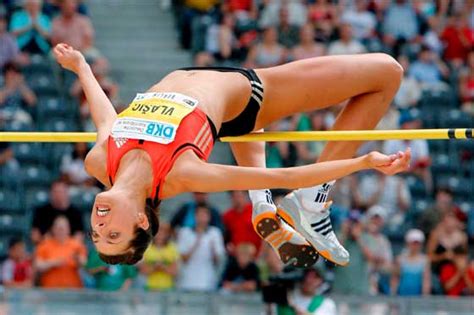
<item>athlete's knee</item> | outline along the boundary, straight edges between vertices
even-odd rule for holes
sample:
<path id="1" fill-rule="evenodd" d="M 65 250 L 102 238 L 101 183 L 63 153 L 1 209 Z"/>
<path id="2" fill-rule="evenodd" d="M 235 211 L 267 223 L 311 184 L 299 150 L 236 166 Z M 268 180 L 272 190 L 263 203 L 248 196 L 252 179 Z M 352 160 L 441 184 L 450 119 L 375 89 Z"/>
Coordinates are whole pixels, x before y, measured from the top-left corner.
<path id="1" fill-rule="evenodd" d="M 404 72 L 403 68 L 396 59 L 389 55 L 384 53 L 377 53 L 375 57 L 379 60 L 379 65 L 383 71 L 383 75 L 386 80 L 397 87 L 399 86 L 403 77 L 403 72 Z"/>

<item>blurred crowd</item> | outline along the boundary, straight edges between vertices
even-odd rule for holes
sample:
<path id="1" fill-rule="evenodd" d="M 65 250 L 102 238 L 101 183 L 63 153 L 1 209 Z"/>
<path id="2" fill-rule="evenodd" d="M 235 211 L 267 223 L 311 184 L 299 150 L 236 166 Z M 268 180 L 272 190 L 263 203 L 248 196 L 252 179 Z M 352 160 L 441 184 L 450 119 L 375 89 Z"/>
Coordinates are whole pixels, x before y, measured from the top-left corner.
<path id="1" fill-rule="evenodd" d="M 162 223 L 158 235 L 137 266 L 107 265 L 100 260 L 88 237 L 87 210 L 94 196 L 102 187 L 84 171 L 83 164 L 89 148 L 85 143 L 47 149 L 47 156 L 38 156 L 37 148 L 0 143 L 0 172 L 3 178 L 0 194 L 0 224 L 13 235 L 4 246 L 6 258 L 1 265 L 0 281 L 6 287 L 95 288 L 102 290 L 169 290 L 239 292 L 259 291 L 286 270 L 276 253 L 255 234 L 251 222 L 252 207 L 245 191 L 229 192 L 230 210 L 209 203 L 205 194 L 194 194 L 194 200 L 175 210 L 170 223 Z M 263 68 L 301 59 L 328 55 L 385 52 L 395 57 L 405 69 L 404 79 L 391 109 L 378 128 L 385 129 L 472 127 L 474 111 L 474 1 L 374 0 L 185 0 L 172 2 L 181 48 L 190 50 L 196 66 L 239 66 Z M 345 268 L 336 267 L 320 259 L 315 268 L 304 272 L 297 282 L 290 301 L 301 314 L 315 304 L 333 313 L 334 303 L 322 293 L 416 296 L 438 294 L 453 296 L 474 295 L 474 258 L 468 249 L 474 240 L 474 147 L 471 142 L 392 141 L 364 143 L 361 154 L 375 149 L 389 154 L 411 146 L 413 158 L 411 169 L 405 174 L 388 177 L 370 170 L 339 180 L 332 192 L 331 219 L 341 242 L 351 253 L 351 263 Z M 93 130 L 84 94 L 76 78 L 51 63 L 50 46 L 64 41 L 85 53 L 105 93 L 118 105 L 118 86 L 109 77 L 108 61 L 94 45 L 94 30 L 85 4 L 77 0 L 25 0 L 21 2 L 4 0 L 0 10 L 0 130 Z M 267 167 L 289 167 L 315 162 L 325 143 L 281 143 L 267 143 Z M 329 130 L 344 103 L 330 109 L 296 115 L 269 126 L 268 130 L 294 131 Z M 14 201 L 15 179 L 25 187 L 32 187 L 18 205 L 28 204 L 33 211 L 24 217 L 28 235 L 16 233 L 18 207 Z M 33 187 L 48 184 L 48 196 L 40 195 Z M 275 204 L 286 191 L 274 191 Z M 46 170 L 37 164 L 60 165 Z M 46 63 L 52 64 L 50 73 L 42 67 Z"/>

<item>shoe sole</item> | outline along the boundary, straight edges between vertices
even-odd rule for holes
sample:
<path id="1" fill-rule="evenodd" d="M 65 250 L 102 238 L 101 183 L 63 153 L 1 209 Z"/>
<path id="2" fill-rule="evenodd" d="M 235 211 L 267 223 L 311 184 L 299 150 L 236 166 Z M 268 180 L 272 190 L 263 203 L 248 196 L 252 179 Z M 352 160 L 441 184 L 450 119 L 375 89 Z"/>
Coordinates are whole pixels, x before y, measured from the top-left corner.
<path id="1" fill-rule="evenodd" d="M 294 218 L 292 214 L 286 211 L 285 208 L 289 208 L 293 206 L 285 204 L 290 202 L 294 204 L 294 201 L 290 201 L 283 199 L 277 207 L 277 214 L 280 218 L 294 229 L 304 237 L 313 247 L 319 254 L 327 260 L 337 265 L 342 266 L 347 266 L 349 262 L 345 263 L 338 262 L 334 260 L 329 250 L 325 249 L 318 249 L 318 243 L 314 241 L 314 237 L 308 233 L 306 231 L 300 224 L 298 219 Z"/>
<path id="2" fill-rule="evenodd" d="M 307 268 L 313 266 L 317 261 L 319 257 L 318 252 L 310 245 L 299 245 L 288 242 L 292 239 L 292 232 L 281 230 L 279 219 L 275 213 L 266 212 L 258 215 L 253 221 L 254 222 L 253 226 L 258 235 L 272 246 L 276 250 L 277 250 L 281 260 L 287 266 L 292 266 L 298 268 Z"/>

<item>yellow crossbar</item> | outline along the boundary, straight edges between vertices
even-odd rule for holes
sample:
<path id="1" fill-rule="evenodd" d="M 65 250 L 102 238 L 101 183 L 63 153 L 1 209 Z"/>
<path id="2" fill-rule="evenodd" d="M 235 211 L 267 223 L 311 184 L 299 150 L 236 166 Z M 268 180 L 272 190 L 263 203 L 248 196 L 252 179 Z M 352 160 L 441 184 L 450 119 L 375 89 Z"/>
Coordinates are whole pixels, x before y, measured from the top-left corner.
<path id="1" fill-rule="evenodd" d="M 368 130 L 346 131 L 319 131 L 297 132 L 274 132 L 252 133 L 247 135 L 235 137 L 224 137 L 219 140 L 223 142 L 253 142 L 258 141 L 273 142 L 296 141 L 360 141 L 379 140 L 402 139 L 410 140 L 419 139 L 433 140 L 454 139 L 472 139 L 473 132 L 471 128 L 466 129 L 462 128 L 456 129 L 429 129 L 407 130 Z M 95 142 L 97 134 L 88 132 L 0 132 L 0 142 L 83 142 Z"/>

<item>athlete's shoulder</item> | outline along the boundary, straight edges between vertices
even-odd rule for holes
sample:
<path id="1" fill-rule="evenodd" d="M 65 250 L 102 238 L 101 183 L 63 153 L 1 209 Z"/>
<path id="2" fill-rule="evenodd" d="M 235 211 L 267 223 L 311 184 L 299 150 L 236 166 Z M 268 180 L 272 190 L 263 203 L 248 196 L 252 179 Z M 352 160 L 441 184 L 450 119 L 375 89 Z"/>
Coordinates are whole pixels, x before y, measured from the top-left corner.
<path id="1" fill-rule="evenodd" d="M 107 139 L 101 143 L 97 143 L 89 152 L 86 157 L 84 161 L 84 167 L 86 171 L 89 175 L 94 177 L 105 185 L 107 186 L 110 185 L 108 181 L 107 172 Z"/>

